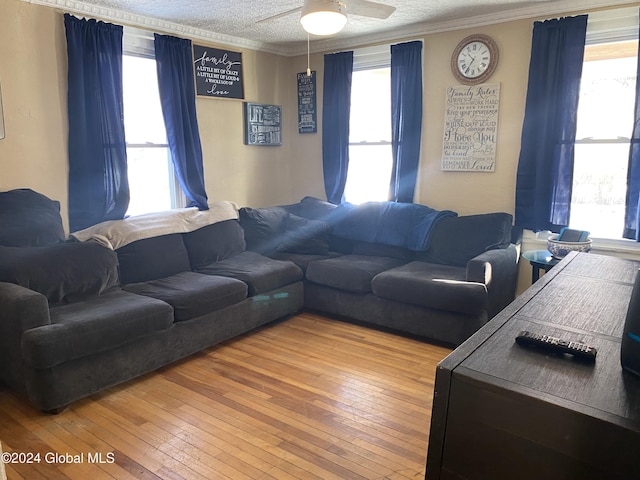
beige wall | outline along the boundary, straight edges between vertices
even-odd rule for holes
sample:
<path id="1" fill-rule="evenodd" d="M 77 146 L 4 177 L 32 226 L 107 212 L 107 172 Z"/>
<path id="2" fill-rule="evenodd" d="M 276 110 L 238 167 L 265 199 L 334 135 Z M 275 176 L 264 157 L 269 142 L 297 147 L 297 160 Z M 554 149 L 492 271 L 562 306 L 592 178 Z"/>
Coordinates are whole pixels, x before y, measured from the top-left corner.
<path id="1" fill-rule="evenodd" d="M 67 226 L 67 178 L 68 174 L 67 145 L 67 82 L 66 45 L 62 11 L 15 0 L 2 0 L 2 13 L 0 20 L 0 83 L 2 90 L 6 136 L 0 143 L 0 190 L 31 188 L 61 202 L 63 217 Z M 243 49 L 245 100 L 283 105 L 284 128 L 283 145 L 276 147 L 247 146 L 243 144 L 242 101 L 197 97 L 197 107 L 203 152 L 206 189 L 210 200 L 231 200 L 241 205 L 266 205 L 286 202 L 298 195 L 291 192 L 292 179 L 290 165 L 292 132 L 295 126 L 295 110 L 287 104 L 295 98 L 289 91 L 295 88 L 295 81 L 289 82 L 290 60 L 286 57 Z"/>
<path id="2" fill-rule="evenodd" d="M 417 193 L 418 201 L 438 209 L 451 209 L 461 214 L 468 214 L 501 211 L 513 213 L 514 207 L 516 172 L 527 85 L 528 67 L 531 45 L 532 20 L 524 20 L 471 30 L 449 32 L 431 35 L 425 38 L 424 68 L 425 72 L 425 119 L 426 127 L 424 135 L 419 187 Z M 490 173 L 474 172 L 443 172 L 440 167 L 444 123 L 445 95 L 447 87 L 458 84 L 450 70 L 451 54 L 460 40 L 472 33 L 482 33 L 490 35 L 497 43 L 500 55 L 498 67 L 487 83 L 500 83 L 500 100 L 495 171 Z"/>
<path id="3" fill-rule="evenodd" d="M 515 182 L 525 101 L 533 18 L 477 28 L 424 35 L 424 133 L 416 201 L 438 209 L 451 209 L 461 214 L 514 210 Z M 294 202 L 306 194 L 324 198 L 321 151 L 321 137 L 323 53 L 311 54 L 311 68 L 317 71 L 319 128 L 317 134 L 297 134 L 296 73 L 306 71 L 306 55 L 291 58 L 243 49 L 245 98 L 249 101 L 283 105 L 283 145 L 279 147 L 243 146 L 242 101 L 236 100 L 197 98 L 198 119 L 203 148 L 206 190 L 211 200 L 232 200 L 243 206 L 260 206 Z M 67 197 L 66 48 L 62 12 L 17 0 L 2 0 L 2 14 L 0 21 L 0 81 L 3 96 L 6 138 L 0 141 L 0 190 L 29 187 L 60 201 L 66 223 Z M 440 170 L 446 87 L 457 84 L 450 70 L 450 56 L 459 40 L 473 33 L 491 34 L 500 49 L 500 63 L 490 82 L 500 82 L 501 88 L 497 155 L 495 173 L 444 172 Z M 529 276 L 528 264 L 522 266 L 521 283 L 526 286 Z"/>
<path id="4" fill-rule="evenodd" d="M 243 102 L 238 100 L 197 97 L 198 120 L 203 151 L 206 190 L 210 200 L 231 200 L 241 205 L 260 206 L 285 203 L 290 200 L 292 179 L 290 169 L 292 130 L 295 123 L 295 110 L 289 106 L 289 88 L 295 88 L 295 83 L 287 84 L 289 75 L 289 59 L 281 56 L 244 50 L 243 55 L 245 101 L 283 105 L 283 146 L 248 146 L 243 144 Z"/>
<path id="5" fill-rule="evenodd" d="M 0 82 L 2 89 L 6 137 L 0 141 L 0 190 L 19 188 L 31 188 L 61 202 L 66 221 L 67 189 L 67 148 L 66 59 L 64 29 L 61 15 L 51 9 L 35 6 L 16 0 L 2 0 L 2 14 L 0 18 Z"/>
<path id="6" fill-rule="evenodd" d="M 468 214 L 501 211 L 514 213 L 515 182 L 525 101 L 533 20 L 522 20 L 487 27 L 432 34 L 422 37 L 424 44 L 424 92 L 423 137 L 419 177 L 414 201 L 439 209 L 450 209 L 462 214 Z M 443 172 L 440 168 L 444 122 L 445 94 L 447 87 L 458 84 L 450 70 L 451 55 L 460 40 L 473 33 L 484 33 L 492 36 L 500 49 L 500 60 L 497 70 L 488 82 L 501 84 L 501 91 L 496 169 L 494 173 L 462 172 Z M 305 192 L 313 191 L 317 195 L 324 195 L 321 166 L 321 133 L 315 135 L 296 135 L 292 147 L 293 156 L 297 162 L 304 162 L 304 169 L 300 165 L 292 166 L 295 178 L 299 178 L 301 184 L 307 186 Z M 322 55 L 318 54 L 311 57 L 311 68 L 318 71 L 319 106 L 321 111 Z M 306 67 L 306 56 L 291 60 L 295 71 L 303 71 Z"/>
<path id="7" fill-rule="evenodd" d="M 438 208 L 453 209 L 462 214 L 498 210 L 512 212 L 520 129 L 522 121 L 530 40 L 531 21 L 526 20 L 479 29 L 434 34 L 425 36 L 424 59 L 425 82 L 423 147 L 416 201 Z M 0 80 L 3 92 L 6 138 L 0 141 L 0 190 L 29 187 L 61 201 L 66 219 L 67 192 L 66 45 L 61 11 L 16 0 L 4 0 L 0 32 Z M 243 146 L 242 101 L 197 97 L 198 118 L 203 148 L 206 189 L 211 200 L 228 199 L 243 205 L 264 205 L 295 201 L 305 195 L 324 196 L 321 154 L 321 123 L 317 134 L 298 134 L 296 124 L 296 73 L 306 70 L 306 56 L 291 58 L 243 49 L 246 100 L 283 105 L 284 134 L 282 147 Z M 460 38 L 477 31 L 492 35 L 500 47 L 501 61 L 490 82 L 501 82 L 501 103 L 496 172 L 489 173 L 441 172 L 440 167 L 442 140 L 444 93 L 447 87 L 456 83 L 449 69 L 450 55 Z M 313 54 L 310 66 L 318 72 L 318 117 L 321 118 L 323 54 Z"/>

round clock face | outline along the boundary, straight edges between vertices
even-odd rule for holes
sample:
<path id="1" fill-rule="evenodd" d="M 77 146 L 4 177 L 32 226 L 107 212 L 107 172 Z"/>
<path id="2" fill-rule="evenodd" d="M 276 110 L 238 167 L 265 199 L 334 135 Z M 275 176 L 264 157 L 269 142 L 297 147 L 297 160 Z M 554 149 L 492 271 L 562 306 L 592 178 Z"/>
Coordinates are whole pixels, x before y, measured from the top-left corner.
<path id="1" fill-rule="evenodd" d="M 458 71 L 465 77 L 474 79 L 478 77 L 488 69 L 491 59 L 491 53 L 487 45 L 480 41 L 473 41 L 464 46 L 458 55 L 457 64 Z"/>
<path id="2" fill-rule="evenodd" d="M 476 34 L 464 38 L 458 45 L 454 51 L 451 60 L 451 66 L 454 76 L 462 83 L 471 85 L 481 83 L 487 80 L 494 73 L 498 60 L 498 50 L 497 46 L 491 37 L 481 34 Z"/>

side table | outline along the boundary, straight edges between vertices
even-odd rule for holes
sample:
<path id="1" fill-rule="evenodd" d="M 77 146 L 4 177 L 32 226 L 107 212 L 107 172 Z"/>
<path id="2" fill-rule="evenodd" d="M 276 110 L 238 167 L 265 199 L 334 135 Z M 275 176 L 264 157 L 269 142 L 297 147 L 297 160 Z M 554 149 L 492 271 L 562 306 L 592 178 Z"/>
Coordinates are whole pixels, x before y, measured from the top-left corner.
<path id="1" fill-rule="evenodd" d="M 536 282 L 539 278 L 541 269 L 546 272 L 559 263 L 560 260 L 552 256 L 550 252 L 546 250 L 536 250 L 532 251 L 527 251 L 522 253 L 522 257 L 529 262 L 532 267 L 532 284 Z"/>

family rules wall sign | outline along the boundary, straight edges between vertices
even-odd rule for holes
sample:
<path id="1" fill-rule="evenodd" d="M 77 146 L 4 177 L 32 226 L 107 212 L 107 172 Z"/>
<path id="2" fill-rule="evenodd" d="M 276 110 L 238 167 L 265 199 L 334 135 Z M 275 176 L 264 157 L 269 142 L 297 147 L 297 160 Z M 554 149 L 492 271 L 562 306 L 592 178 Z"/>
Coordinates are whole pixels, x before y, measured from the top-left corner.
<path id="1" fill-rule="evenodd" d="M 242 61 L 242 53 L 193 44 L 194 69 L 197 95 L 210 97 L 244 99 Z"/>
<path id="2" fill-rule="evenodd" d="M 447 88 L 446 95 L 445 122 L 443 140 L 443 152 L 441 168 L 446 171 L 462 171 L 493 172 L 495 168 L 500 90 L 500 83 L 469 86 L 452 86 Z"/>

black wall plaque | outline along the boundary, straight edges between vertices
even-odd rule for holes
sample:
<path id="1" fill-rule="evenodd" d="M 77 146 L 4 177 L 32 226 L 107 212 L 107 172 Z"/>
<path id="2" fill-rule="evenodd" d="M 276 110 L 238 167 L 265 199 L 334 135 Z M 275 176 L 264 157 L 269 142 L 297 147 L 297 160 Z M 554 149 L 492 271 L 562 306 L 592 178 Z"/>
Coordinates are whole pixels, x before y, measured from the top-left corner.
<path id="1" fill-rule="evenodd" d="M 196 90 L 197 95 L 203 96 L 240 99 L 244 98 L 243 86 L 242 53 L 213 48 L 194 44 L 193 47 Z"/>
<path id="2" fill-rule="evenodd" d="M 282 145 L 281 106 L 244 102 L 244 113 L 245 133 L 244 140 L 246 145 Z"/>
<path id="3" fill-rule="evenodd" d="M 298 101 L 298 129 L 299 133 L 317 133 L 317 127 L 316 92 L 316 71 L 312 71 L 309 77 L 306 72 L 297 73 Z"/>

